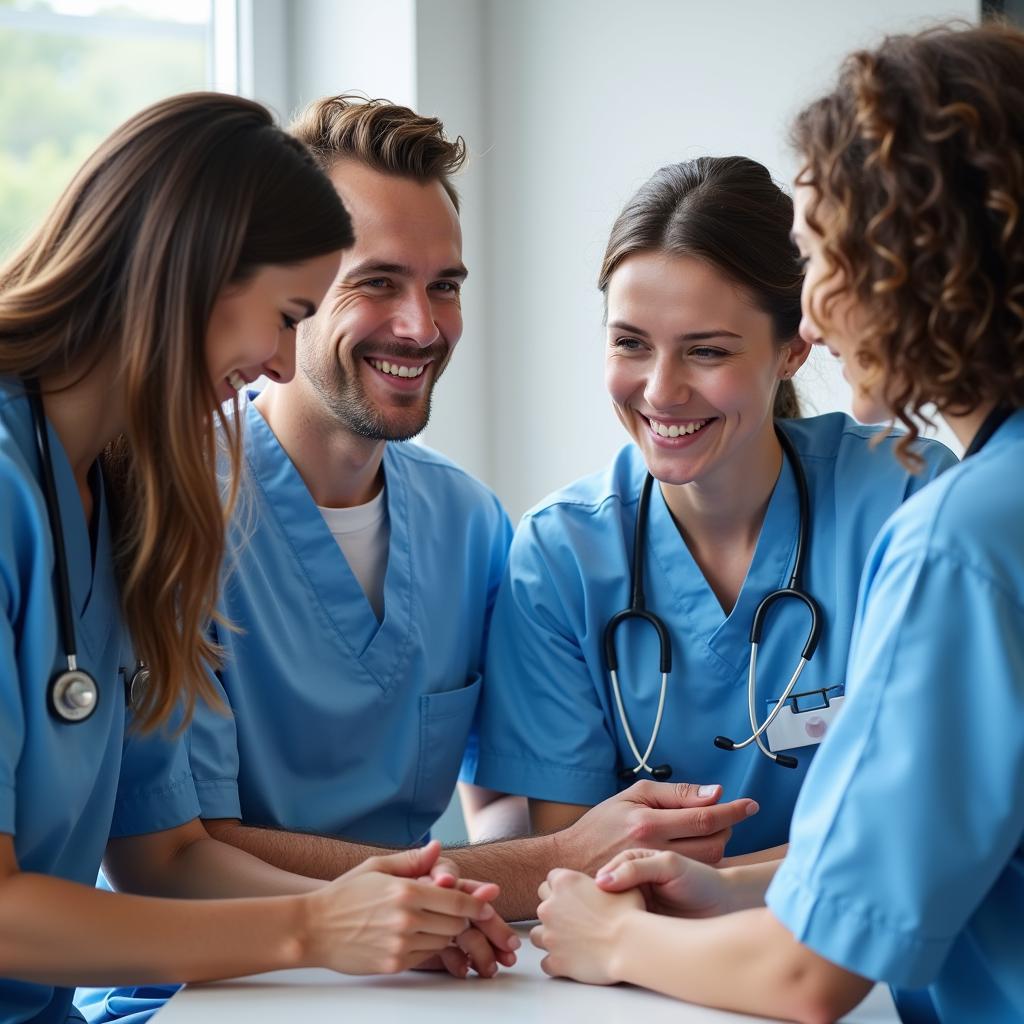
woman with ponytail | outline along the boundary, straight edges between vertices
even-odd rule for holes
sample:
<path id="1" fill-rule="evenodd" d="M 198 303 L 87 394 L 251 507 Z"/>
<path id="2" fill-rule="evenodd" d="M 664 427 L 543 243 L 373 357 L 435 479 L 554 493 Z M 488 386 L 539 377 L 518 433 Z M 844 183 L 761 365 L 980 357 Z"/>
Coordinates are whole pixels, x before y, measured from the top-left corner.
<path id="1" fill-rule="evenodd" d="M 477 783 L 495 790 L 528 796 L 535 830 L 559 829 L 636 778 L 694 783 L 702 813 L 680 812 L 673 848 L 704 861 L 718 861 L 722 854 L 779 857 L 798 790 L 830 718 L 841 706 L 859 576 L 876 531 L 907 497 L 955 460 L 934 441 L 915 444 L 919 472 L 913 474 L 887 456 L 893 441 L 839 413 L 802 419 L 792 381 L 811 348 L 800 336 L 802 268 L 791 238 L 793 203 L 762 166 L 749 158 L 704 158 L 661 168 L 624 207 L 612 230 L 598 280 L 606 305 L 605 381 L 614 410 L 632 440 L 605 471 L 561 490 L 528 512 L 519 526 L 492 622 L 483 698 Z M 750 737 L 747 690 L 751 627 L 755 609 L 766 595 L 786 586 L 793 571 L 800 523 L 797 471 L 802 469 L 809 501 L 802 585 L 820 607 L 821 639 L 794 692 L 811 695 L 787 702 L 778 720 L 789 728 L 761 738 L 788 768 L 775 764 L 752 744 L 741 750 L 718 749 L 715 737 Z M 797 666 L 809 627 L 809 611 L 796 601 L 772 605 L 758 652 L 754 712 L 763 723 Z M 648 473 L 652 478 L 641 563 L 647 608 L 666 625 L 672 665 L 663 685 L 658 635 L 649 623 L 631 617 L 616 629 L 617 684 L 612 681 L 604 639 L 607 622 L 631 604 L 639 497 Z"/>

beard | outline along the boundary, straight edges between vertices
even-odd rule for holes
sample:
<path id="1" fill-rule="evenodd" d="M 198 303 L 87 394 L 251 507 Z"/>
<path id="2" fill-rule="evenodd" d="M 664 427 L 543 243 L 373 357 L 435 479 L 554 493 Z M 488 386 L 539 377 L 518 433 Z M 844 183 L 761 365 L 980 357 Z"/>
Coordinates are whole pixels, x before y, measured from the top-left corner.
<path id="1" fill-rule="evenodd" d="M 406 441 L 421 433 L 429 422 L 433 389 L 446 368 L 452 347 L 443 341 L 425 348 L 390 342 L 359 343 L 350 351 L 347 367 L 334 351 L 311 332 L 301 340 L 297 355 L 299 369 L 308 379 L 335 420 L 352 434 L 371 441 Z M 366 350 L 382 357 L 417 360 L 427 357 L 434 360 L 425 372 L 433 375 L 420 392 L 413 394 L 396 393 L 387 407 L 383 408 L 369 397 L 360 376 Z"/>

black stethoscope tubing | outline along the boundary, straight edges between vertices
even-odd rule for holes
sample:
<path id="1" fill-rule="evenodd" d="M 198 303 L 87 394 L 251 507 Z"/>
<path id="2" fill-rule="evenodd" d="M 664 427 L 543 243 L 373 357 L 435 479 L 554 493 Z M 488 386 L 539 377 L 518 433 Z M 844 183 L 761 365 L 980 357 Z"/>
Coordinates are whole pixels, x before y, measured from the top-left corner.
<path id="1" fill-rule="evenodd" d="M 92 675 L 77 666 L 77 649 L 68 565 L 59 502 L 54 473 L 47 425 L 37 382 L 31 382 L 25 387 L 33 419 L 36 443 L 41 467 L 41 479 L 54 548 L 57 591 L 56 599 L 59 628 L 67 666 L 65 671 L 56 673 L 50 683 L 48 697 L 49 711 L 63 723 L 81 723 L 91 717 L 99 704 L 99 689 Z"/>
<path id="2" fill-rule="evenodd" d="M 755 610 L 750 634 L 751 654 L 748 675 L 748 706 L 752 735 L 740 744 L 724 736 L 715 737 L 715 745 L 721 749 L 736 750 L 755 742 L 763 754 L 781 766 L 796 768 L 797 758 L 769 751 L 761 738 L 788 700 L 804 668 L 816 650 L 820 637 L 823 617 L 817 602 L 803 587 L 802 580 L 808 549 L 808 526 L 810 521 L 809 492 L 805 474 L 797 452 L 785 433 L 777 423 L 774 430 L 795 477 L 798 500 L 798 535 L 793 570 L 787 586 L 766 595 Z M 660 729 L 672 660 L 670 634 L 662 619 L 646 608 L 643 580 L 643 569 L 650 498 L 655 478 L 649 473 L 645 477 L 638 504 L 632 561 L 631 604 L 608 620 L 603 635 L 603 647 L 619 717 L 636 764 L 619 772 L 620 779 L 626 780 L 636 777 L 643 770 L 660 782 L 671 777 L 672 765 L 665 764 L 652 767 L 648 762 Z M 639 619 L 651 626 L 658 635 L 661 682 L 658 708 L 650 741 L 643 755 L 634 740 L 625 712 L 618 677 L 618 662 L 615 646 L 615 633 L 619 626 L 630 619 Z M 804 605 L 810 614 L 810 625 L 799 663 L 784 692 L 763 724 L 758 726 L 756 719 L 756 658 L 767 615 L 772 606 L 784 600 L 795 600 Z"/>

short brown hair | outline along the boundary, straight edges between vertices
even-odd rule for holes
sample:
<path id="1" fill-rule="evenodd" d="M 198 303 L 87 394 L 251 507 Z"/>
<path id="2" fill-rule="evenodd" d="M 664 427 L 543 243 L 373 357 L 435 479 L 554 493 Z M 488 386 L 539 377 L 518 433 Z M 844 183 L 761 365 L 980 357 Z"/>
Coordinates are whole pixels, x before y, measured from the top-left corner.
<path id="1" fill-rule="evenodd" d="M 897 453 L 907 462 L 924 404 L 934 403 L 940 412 L 966 414 L 989 402 L 1024 407 L 1024 32 L 992 23 L 979 28 L 940 27 L 917 35 L 892 36 L 876 49 L 856 52 L 846 59 L 835 90 L 802 111 L 795 124 L 792 139 L 804 162 L 798 181 L 813 189 L 807 224 L 822 236 L 826 258 L 842 282 L 813 298 L 826 321 L 833 302 L 843 293 L 853 296 L 865 318 L 858 360 L 881 382 L 881 395 L 910 435 L 897 443 Z"/>
<path id="2" fill-rule="evenodd" d="M 466 159 L 466 145 L 461 135 L 452 140 L 445 136 L 443 123 L 438 119 L 419 115 L 407 107 L 394 104 L 384 99 L 368 99 L 351 93 L 318 99 L 302 110 L 289 127 L 289 132 L 309 148 L 326 172 L 340 159 L 355 159 L 380 172 L 411 178 L 419 182 L 440 181 L 458 211 L 459 197 L 450 177 L 460 170 Z"/>

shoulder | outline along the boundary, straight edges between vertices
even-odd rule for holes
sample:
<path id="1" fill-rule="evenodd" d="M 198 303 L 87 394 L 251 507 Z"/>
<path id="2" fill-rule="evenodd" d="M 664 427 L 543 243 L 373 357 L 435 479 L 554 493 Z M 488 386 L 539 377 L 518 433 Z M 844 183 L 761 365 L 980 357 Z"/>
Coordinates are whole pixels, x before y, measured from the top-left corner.
<path id="1" fill-rule="evenodd" d="M 449 511 L 475 512 L 507 519 L 503 507 L 493 490 L 456 463 L 439 452 L 424 445 L 412 442 L 388 442 L 385 452 L 386 473 L 400 473 L 405 483 L 415 492 L 420 490 L 425 500 L 442 505 Z"/>
<path id="2" fill-rule="evenodd" d="M 632 444 L 623 447 L 603 470 L 581 478 L 552 493 L 525 513 L 520 522 L 513 545 L 513 552 L 522 555 L 526 548 L 544 549 L 552 558 L 557 551 L 570 558 L 593 557 L 593 546 L 599 536 L 603 552 L 610 557 L 617 539 L 632 534 L 639 496 L 647 471 L 640 451 Z"/>
<path id="3" fill-rule="evenodd" d="M 901 431 L 890 431 L 887 427 L 860 424 L 844 413 L 836 412 L 813 417 L 778 421 L 802 458 L 840 462 L 870 462 L 876 465 L 888 460 L 896 472 L 905 474 L 909 472 L 896 460 L 894 450 L 898 439 L 903 435 Z M 913 449 L 924 461 L 926 466 L 941 469 L 956 464 L 956 456 L 942 443 L 931 439 L 920 438 L 915 441 Z"/>
<path id="4" fill-rule="evenodd" d="M 987 449 L 954 467 L 910 499 L 893 514 L 878 542 L 888 558 L 917 554 L 927 558 L 951 559 L 1016 592 L 1024 583 L 1024 535 L 1019 526 L 1024 503 L 1024 475 L 1019 471 L 1024 452 L 1024 424 L 1022 420 L 1019 441 Z"/>
<path id="5" fill-rule="evenodd" d="M 635 506 L 647 471 L 641 454 L 635 445 L 629 444 L 620 449 L 609 465 L 599 471 L 580 478 L 548 495 L 525 513 L 524 520 L 554 520 L 562 517 L 579 518 L 591 518 L 604 515 L 616 515 L 621 508 Z"/>
<path id="6" fill-rule="evenodd" d="M 22 407 L 25 403 L 5 390 L 0 390 L 0 507 L 4 511 L 0 518 L 0 584 L 10 595 L 17 591 L 16 579 L 25 575 L 41 553 L 49 558 L 50 542 L 46 506 L 32 469 L 25 457 L 27 414 Z"/>

